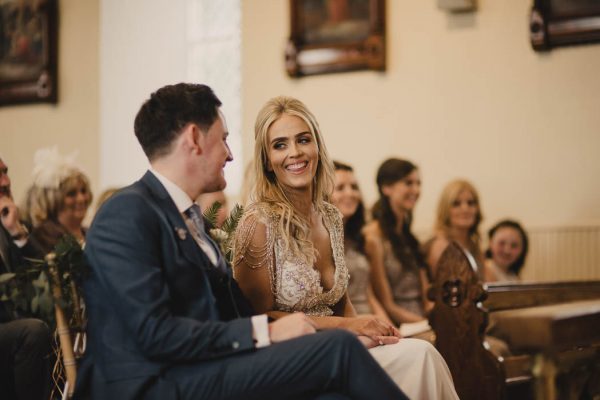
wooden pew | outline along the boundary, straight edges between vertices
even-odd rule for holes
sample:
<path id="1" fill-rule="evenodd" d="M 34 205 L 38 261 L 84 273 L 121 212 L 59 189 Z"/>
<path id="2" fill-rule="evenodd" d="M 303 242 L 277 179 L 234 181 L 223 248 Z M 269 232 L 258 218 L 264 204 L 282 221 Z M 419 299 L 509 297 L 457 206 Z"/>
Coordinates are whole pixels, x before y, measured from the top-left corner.
<path id="1" fill-rule="evenodd" d="M 562 384 L 564 397 L 577 392 L 593 369 L 600 367 L 600 282 L 522 283 L 485 285 L 479 282 L 472 258 L 453 242 L 444 252 L 438 265 L 437 274 L 428 295 L 435 305 L 430 315 L 429 321 L 436 334 L 436 347 L 444 357 L 452 373 L 457 392 L 462 400 L 516 398 L 518 393 L 515 389 L 531 383 L 538 399 L 552 399 L 557 397 L 555 381 L 559 374 L 566 383 Z M 493 321 L 494 332 L 499 332 L 516 354 L 504 358 L 494 356 L 489 350 L 485 335 L 490 317 Z M 571 370 L 580 377 L 579 382 L 568 377 Z"/>

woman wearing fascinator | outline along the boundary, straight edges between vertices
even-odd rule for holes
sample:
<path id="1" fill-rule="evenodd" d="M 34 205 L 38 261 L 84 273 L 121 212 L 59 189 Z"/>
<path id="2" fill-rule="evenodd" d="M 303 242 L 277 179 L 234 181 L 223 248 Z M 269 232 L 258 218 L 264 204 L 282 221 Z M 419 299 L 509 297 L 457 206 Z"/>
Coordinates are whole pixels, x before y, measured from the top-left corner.
<path id="1" fill-rule="evenodd" d="M 66 234 L 70 234 L 77 239 L 80 243 L 84 242 L 86 229 L 82 225 L 92 200 L 92 195 L 88 178 L 74 162 L 75 154 L 68 156 L 61 156 L 56 147 L 38 150 L 34 156 L 33 184 L 27 192 L 25 208 L 26 214 L 33 226 L 32 235 L 42 250 L 46 253 L 50 252 L 61 238 Z"/>

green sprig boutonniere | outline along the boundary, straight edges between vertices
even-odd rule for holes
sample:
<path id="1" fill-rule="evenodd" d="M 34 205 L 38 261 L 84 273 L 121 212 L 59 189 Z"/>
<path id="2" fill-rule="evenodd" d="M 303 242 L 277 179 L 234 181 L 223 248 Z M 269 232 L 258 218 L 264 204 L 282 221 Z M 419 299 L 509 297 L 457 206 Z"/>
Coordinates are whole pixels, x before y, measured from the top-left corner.
<path id="1" fill-rule="evenodd" d="M 242 216 L 244 211 L 243 206 L 236 204 L 221 226 L 219 227 L 217 223 L 217 219 L 219 211 L 222 207 L 221 202 L 214 202 L 203 214 L 204 218 L 209 222 L 210 226 L 208 230 L 208 233 L 214 241 L 218 244 L 221 251 L 228 262 L 231 262 L 233 258 L 233 239 L 238 223 Z"/>

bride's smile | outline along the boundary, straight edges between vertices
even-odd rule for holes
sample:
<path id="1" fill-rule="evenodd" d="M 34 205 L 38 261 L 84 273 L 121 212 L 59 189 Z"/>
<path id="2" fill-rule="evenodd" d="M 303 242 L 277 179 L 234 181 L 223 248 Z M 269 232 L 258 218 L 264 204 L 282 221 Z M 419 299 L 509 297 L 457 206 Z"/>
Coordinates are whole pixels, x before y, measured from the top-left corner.
<path id="1" fill-rule="evenodd" d="M 307 124 L 299 117 L 287 114 L 283 114 L 279 119 L 272 124 L 268 131 L 269 139 L 269 148 L 268 152 L 269 164 L 269 170 L 273 172 L 277 180 L 283 186 L 295 189 L 303 189 L 311 187 L 312 181 L 316 173 L 318 161 L 318 149 L 317 144 Z"/>

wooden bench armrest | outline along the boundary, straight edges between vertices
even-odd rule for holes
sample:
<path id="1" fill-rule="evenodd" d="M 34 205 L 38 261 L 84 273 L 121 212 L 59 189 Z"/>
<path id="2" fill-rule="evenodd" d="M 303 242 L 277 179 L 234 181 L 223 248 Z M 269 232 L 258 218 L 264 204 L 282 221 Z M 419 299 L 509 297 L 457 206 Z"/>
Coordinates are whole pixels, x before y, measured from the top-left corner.
<path id="1" fill-rule="evenodd" d="M 436 335 L 436 347 L 445 359 L 452 374 L 459 397 L 464 400 L 477 399 L 504 399 L 506 386 L 531 380 L 536 366 L 540 366 L 539 357 L 566 368 L 575 363 L 599 359 L 600 327 L 600 281 L 585 282 L 486 284 L 481 284 L 472 261 L 456 243 L 451 243 L 443 253 L 437 267 L 437 274 L 428 293 L 429 297 L 435 304 L 428 320 Z M 517 349 L 530 354 L 496 358 L 483 344 L 490 315 L 494 319 L 493 334 L 507 341 L 512 349 Z"/>
<path id="2" fill-rule="evenodd" d="M 595 299 L 600 299 L 600 281 L 572 281 L 570 282 L 528 283 L 493 283 L 485 285 L 487 296 L 483 304 L 488 311 L 496 311 L 556 304 L 575 301 Z"/>

